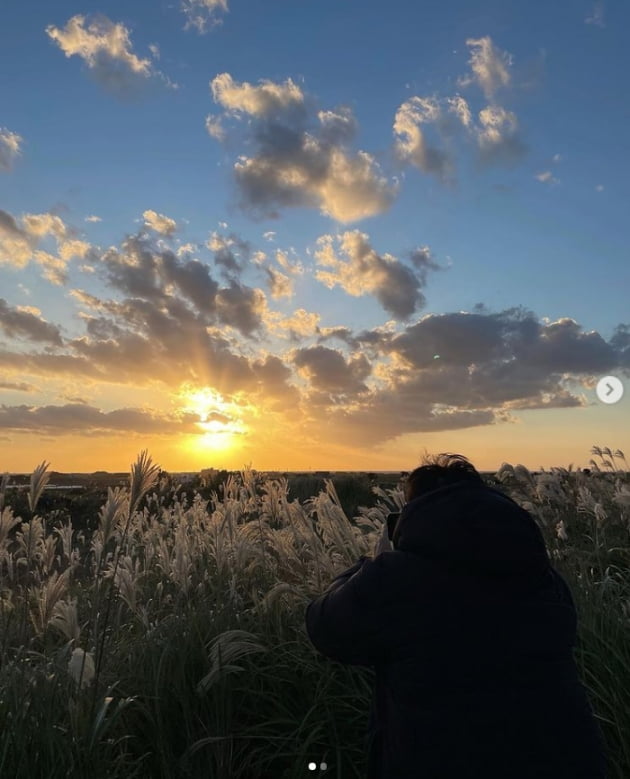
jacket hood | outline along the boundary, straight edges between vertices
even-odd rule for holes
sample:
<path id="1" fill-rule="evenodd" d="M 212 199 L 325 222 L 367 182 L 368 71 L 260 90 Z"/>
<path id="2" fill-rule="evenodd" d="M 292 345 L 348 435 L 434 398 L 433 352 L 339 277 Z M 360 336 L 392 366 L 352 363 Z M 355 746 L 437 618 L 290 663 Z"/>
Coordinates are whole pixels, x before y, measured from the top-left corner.
<path id="1" fill-rule="evenodd" d="M 499 491 L 482 484 L 462 481 L 425 493 L 406 504 L 401 512 L 393 535 L 394 549 L 417 554 L 444 563 L 449 567 L 481 574 L 509 576 L 535 575 L 549 570 L 550 562 L 542 533 L 531 515 L 513 500 Z"/>

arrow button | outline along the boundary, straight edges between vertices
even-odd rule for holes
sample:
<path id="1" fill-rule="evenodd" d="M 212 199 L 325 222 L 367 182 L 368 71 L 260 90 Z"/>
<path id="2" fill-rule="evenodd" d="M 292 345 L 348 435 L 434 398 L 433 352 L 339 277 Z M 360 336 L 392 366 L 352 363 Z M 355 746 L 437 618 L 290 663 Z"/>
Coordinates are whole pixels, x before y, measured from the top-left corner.
<path id="1" fill-rule="evenodd" d="M 598 382 L 596 390 L 597 395 L 600 401 L 607 404 L 613 404 L 618 402 L 622 397 L 624 393 L 624 387 L 622 383 L 617 377 L 611 376 L 604 377 Z"/>

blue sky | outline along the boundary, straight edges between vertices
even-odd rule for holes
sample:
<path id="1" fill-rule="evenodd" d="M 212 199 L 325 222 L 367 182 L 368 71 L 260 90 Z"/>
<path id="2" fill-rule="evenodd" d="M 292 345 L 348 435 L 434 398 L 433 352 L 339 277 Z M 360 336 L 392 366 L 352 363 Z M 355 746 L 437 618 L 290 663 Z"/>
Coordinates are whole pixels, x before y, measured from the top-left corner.
<path id="1" fill-rule="evenodd" d="M 146 446 L 170 471 L 251 462 L 258 468 L 409 468 L 422 450 L 463 452 L 484 470 L 509 460 L 534 467 L 588 463 L 591 444 L 623 449 L 628 443 L 628 394 L 616 405 L 600 404 L 593 389 L 603 375 L 630 376 L 628 229 L 628 48 L 625 39 L 630 10 L 625 3 L 453 2 L 429 8 L 414 2 L 249 3 L 221 0 L 127 3 L 9 4 L 0 32 L 0 265 L 0 440 L 11 444 L 6 470 L 27 469 L 46 456 L 58 470 L 119 469 Z"/>

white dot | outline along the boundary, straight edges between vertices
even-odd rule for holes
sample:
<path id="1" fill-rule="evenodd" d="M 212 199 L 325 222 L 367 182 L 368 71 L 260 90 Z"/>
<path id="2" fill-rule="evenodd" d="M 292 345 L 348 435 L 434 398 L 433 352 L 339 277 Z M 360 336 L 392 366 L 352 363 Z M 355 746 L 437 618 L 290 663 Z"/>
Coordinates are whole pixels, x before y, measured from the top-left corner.
<path id="1" fill-rule="evenodd" d="M 317 767 L 315 763 L 312 762 L 308 764 L 308 768 L 311 772 L 312 771 L 316 770 Z"/>

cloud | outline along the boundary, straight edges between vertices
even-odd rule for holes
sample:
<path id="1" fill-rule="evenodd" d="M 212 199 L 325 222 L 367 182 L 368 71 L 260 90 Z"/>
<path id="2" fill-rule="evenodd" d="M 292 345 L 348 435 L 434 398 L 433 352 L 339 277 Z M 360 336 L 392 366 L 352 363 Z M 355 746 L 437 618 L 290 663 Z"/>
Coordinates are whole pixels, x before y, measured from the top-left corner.
<path id="1" fill-rule="evenodd" d="M 277 249 L 275 254 L 275 258 L 278 264 L 289 274 L 295 276 L 304 274 L 304 266 L 299 262 L 292 263 L 288 256 L 287 252 Z"/>
<path id="2" fill-rule="evenodd" d="M 33 255 L 33 243 L 32 239 L 23 228 L 19 226 L 15 218 L 6 211 L 0 210 L 0 263 L 11 265 L 17 268 L 24 268 Z"/>
<path id="3" fill-rule="evenodd" d="M 536 174 L 534 176 L 539 182 L 543 183 L 554 184 L 558 184 L 559 180 L 555 177 L 553 175 L 551 171 L 547 170 Z"/>
<path id="4" fill-rule="evenodd" d="M 5 128 L 0 128 L 0 171 L 8 172 L 11 171 L 17 158 L 21 153 L 21 145 L 24 139 L 16 133 L 12 132 Z"/>
<path id="5" fill-rule="evenodd" d="M 526 153 L 527 147 L 521 137 L 516 114 L 497 104 L 493 98 L 499 89 L 511 86 L 511 55 L 496 48 L 489 37 L 469 39 L 467 43 L 471 50 L 471 74 L 458 80 L 460 86 L 465 87 L 475 84 L 481 88 L 490 103 L 478 111 L 475 118 L 467 100 L 459 94 L 452 96 L 413 96 L 400 105 L 394 117 L 393 130 L 395 138 L 394 151 L 398 160 L 414 166 L 424 173 L 434 175 L 445 183 L 452 183 L 455 179 L 455 153 L 461 140 L 461 148 L 473 142 L 479 162 L 485 165 L 496 163 L 512 163 Z M 560 159 L 556 155 L 554 162 Z"/>
<path id="6" fill-rule="evenodd" d="M 228 7 L 227 0 L 182 0 L 181 5 L 181 9 L 187 19 L 185 29 L 193 27 L 202 35 L 210 28 L 220 25 L 222 22 L 219 12 L 228 13 Z"/>
<path id="7" fill-rule="evenodd" d="M 326 111 L 319 111 L 317 116 L 321 125 L 320 137 L 322 142 L 333 145 L 350 142 L 355 136 L 357 129 L 357 123 L 350 107 L 346 106 L 342 106 L 335 111 L 330 110 Z"/>
<path id="8" fill-rule="evenodd" d="M 213 252 L 215 264 L 221 267 L 222 274 L 228 279 L 241 273 L 243 269 L 243 262 L 249 257 L 251 249 L 250 243 L 244 240 L 234 233 L 230 233 L 227 237 L 213 231 L 205 245 Z M 242 261 L 239 261 L 238 257 L 242 257 Z"/>
<path id="9" fill-rule="evenodd" d="M 469 128 L 473 125 L 472 118 L 472 113 L 466 100 L 457 94 L 456 96 L 445 99 L 446 104 L 449 112 L 454 115 L 465 128 Z"/>
<path id="10" fill-rule="evenodd" d="M 399 158 L 413 165 L 426 173 L 434 174 L 443 179 L 447 179 L 453 170 L 453 162 L 449 154 L 436 146 L 430 146 L 426 139 L 426 133 L 421 127 L 429 125 L 435 125 L 442 120 L 443 112 L 439 101 L 435 98 L 425 98 L 414 96 L 400 106 L 396 113 L 393 127 L 395 135 L 398 136 L 395 146 L 395 150 Z M 462 98 L 462 104 L 457 103 L 456 115 L 464 122 L 470 122 L 468 106 Z M 461 107 L 466 104 L 466 111 Z"/>
<path id="11" fill-rule="evenodd" d="M 339 351 L 321 345 L 312 347 L 297 349 L 292 360 L 301 375 L 308 379 L 312 387 L 326 393 L 352 395 L 368 391 L 364 381 L 369 375 L 371 370 L 370 365 L 365 356 L 360 354 L 348 359 Z"/>
<path id="12" fill-rule="evenodd" d="M 315 270 L 330 276 L 325 283 L 341 286 L 350 295 L 372 294 L 392 316 L 383 326 L 355 332 L 343 323 L 322 324 L 320 313 L 299 308 L 288 315 L 269 309 L 266 293 L 232 278 L 226 285 L 218 281 L 212 264 L 165 248 L 159 234 L 142 230 L 113 248 L 92 251 L 91 261 L 111 298 L 74 288 L 70 293 L 78 329 L 68 339 L 35 308 L 0 304 L 0 327 L 8 336 L 0 347 L 0 374 L 8 385 L 63 382 L 60 406 L 15 406 L 3 409 L 2 424 L 7 430 L 32 430 L 44 434 L 59 434 L 65 429 L 101 435 L 127 422 L 130 430 L 151 433 L 163 418 L 166 432 L 180 418 L 180 432 L 188 423 L 184 417 L 139 409 L 119 409 L 119 416 L 78 401 L 67 386 L 118 385 L 146 398 L 145 388 L 181 391 L 182 385 L 211 388 L 261 418 L 272 408 L 283 432 L 327 445 L 342 440 L 357 446 L 375 446 L 399 435 L 511 422 L 522 409 L 582 408 L 589 403 L 578 387 L 593 388 L 593 377 L 630 371 L 630 324 L 619 325 L 609 342 L 568 317 L 542 322 L 520 307 L 492 314 L 479 303 L 473 311 L 409 318 L 424 305 L 424 291 L 430 271 L 439 269 L 427 246 L 419 246 L 399 257 L 375 251 L 368 236 L 356 230 L 322 237 L 314 250 Z M 69 242 L 67 225 L 53 214 L 37 214 L 17 219 L 2 211 L 0 221 L 5 237 L 25 240 L 29 246 L 40 239 Z M 277 250 L 253 270 L 270 278 L 293 280 L 299 269 L 294 250 Z M 250 252 L 249 244 L 236 235 L 211 235 L 209 242 L 212 252 Z M 291 346 L 280 356 L 269 355 L 266 335 Z M 73 406 L 90 407 L 72 428 Z M 10 344 L 9 338 L 20 339 L 19 348 Z"/>
<path id="13" fill-rule="evenodd" d="M 516 114 L 498 105 L 488 105 L 478 112 L 476 122 L 466 100 L 458 95 L 446 98 L 413 96 L 399 107 L 395 115 L 393 130 L 396 137 L 394 150 L 398 159 L 415 167 L 427 174 L 432 174 L 444 182 L 452 182 L 455 177 L 455 142 L 459 133 L 463 141 L 462 146 L 471 140 L 475 144 L 479 160 L 482 164 L 499 163 L 510 163 L 524 155 L 528 149 L 520 136 Z M 428 137 L 430 133 L 435 136 L 431 142 Z"/>
<path id="14" fill-rule="evenodd" d="M 604 15 L 604 4 L 601 0 L 595 3 L 592 11 L 591 15 L 585 18 L 585 23 L 591 25 L 597 26 L 601 28 L 605 28 Z"/>
<path id="15" fill-rule="evenodd" d="M 86 434 L 97 435 L 120 433 L 129 434 L 173 435 L 177 436 L 194 433 L 199 434 L 203 432 L 197 424 L 198 416 L 194 414 L 162 414 L 141 409 L 125 408 L 106 412 L 84 403 L 69 403 L 62 406 L 51 405 L 38 407 L 25 405 L 12 406 L 0 405 L 0 429 L 51 435 Z"/>
<path id="16" fill-rule="evenodd" d="M 405 434 L 437 432 L 487 426 L 502 421 L 502 416 L 490 410 L 462 410 L 437 408 L 434 401 L 422 398 L 418 387 L 412 381 L 406 386 L 401 386 L 393 390 L 385 390 L 370 396 L 364 402 L 358 401 L 351 410 L 339 408 L 327 409 L 316 422 L 306 428 L 320 439 L 338 441 L 350 441 L 355 448 L 375 447 Z"/>
<path id="17" fill-rule="evenodd" d="M 147 239 L 137 236 L 132 236 L 123 242 L 122 251 L 112 248 L 102 256 L 102 265 L 108 283 L 128 295 L 143 299 L 151 305 L 150 312 L 156 322 L 160 321 L 165 309 L 169 309 L 169 315 L 185 319 L 196 314 L 185 307 L 186 302 L 192 304 L 194 308 L 209 324 L 227 325 L 236 329 L 243 335 L 250 336 L 261 326 L 266 300 L 263 292 L 230 279 L 227 287 L 220 288 L 218 282 L 213 278 L 207 265 L 197 260 L 184 261 L 173 252 L 156 249 Z M 184 299 L 172 296 L 166 289 L 172 284 Z M 245 247 L 247 243 L 235 237 L 228 240 L 233 244 L 237 243 Z M 229 262 L 223 254 L 221 262 L 225 265 Z M 215 248 L 215 257 L 222 250 Z"/>
<path id="18" fill-rule="evenodd" d="M 31 236 L 38 238 L 42 238 L 48 235 L 53 235 L 58 241 L 64 239 L 68 234 L 67 227 L 59 216 L 47 213 L 41 214 L 27 214 L 22 217 L 22 223 L 27 233 Z"/>
<path id="19" fill-rule="evenodd" d="M 206 116 L 206 129 L 209 135 L 217 140 L 222 141 L 226 139 L 226 132 L 221 121 L 221 117 L 210 115 Z"/>
<path id="20" fill-rule="evenodd" d="M 175 232 L 177 228 L 177 223 L 172 219 L 162 214 L 159 214 L 152 210 L 145 210 L 143 213 L 143 218 L 145 221 L 145 226 L 164 236 L 172 236 Z"/>
<path id="21" fill-rule="evenodd" d="M 20 223 L 8 212 L 0 210 L 0 264 L 5 264 L 16 269 L 23 269 L 31 260 L 42 266 L 44 277 L 54 284 L 64 284 L 67 278 L 66 269 L 67 263 L 74 257 L 85 258 L 91 249 L 90 244 L 75 238 L 71 229 L 66 226 L 61 218 L 50 213 L 36 214 L 25 214 L 20 219 Z M 49 238 L 53 238 L 57 245 L 58 257 L 38 247 Z"/>
<path id="22" fill-rule="evenodd" d="M 102 221 L 102 218 L 98 216 L 94 215 L 90 215 L 86 217 L 85 216 L 85 221 L 88 222 L 93 223 L 97 223 Z"/>
<path id="23" fill-rule="evenodd" d="M 176 253 L 177 257 L 180 258 L 186 255 L 190 255 L 197 250 L 198 246 L 190 242 L 178 246 Z"/>
<path id="24" fill-rule="evenodd" d="M 512 162 L 523 156 L 527 152 L 527 147 L 520 136 L 518 128 L 518 121 L 515 113 L 495 105 L 486 107 L 479 112 L 479 128 L 477 132 L 477 140 L 479 148 L 481 161 L 487 164 L 501 162 Z"/>
<path id="25" fill-rule="evenodd" d="M 265 309 L 265 297 L 261 290 L 250 288 L 233 280 L 228 287 L 220 290 L 217 294 L 217 312 L 222 322 L 235 328 L 245 335 L 250 335 L 261 326 L 263 313 Z"/>
<path id="26" fill-rule="evenodd" d="M 31 311 L 9 305 L 6 300 L 0 297 L 0 329 L 10 337 L 24 337 L 33 341 L 49 343 L 60 347 L 63 343 L 58 327 L 45 321 Z"/>
<path id="27" fill-rule="evenodd" d="M 469 62 L 472 73 L 458 79 L 458 85 L 465 87 L 475 84 L 481 88 L 487 100 L 492 100 L 498 90 L 509 86 L 511 81 L 510 69 L 512 65 L 512 58 L 509 53 L 499 50 L 488 36 L 477 39 L 467 39 L 466 44 L 470 50 L 470 57 Z"/>
<path id="28" fill-rule="evenodd" d="M 588 387 L 593 376 L 622 369 L 630 375 L 630 325 L 619 325 L 609 343 L 596 332 L 584 332 L 575 320 L 562 318 L 555 322 L 541 324 L 532 313 L 522 308 L 512 308 L 496 314 L 451 313 L 440 315 L 428 315 L 399 333 L 380 333 L 376 350 L 380 357 L 389 357 L 389 363 L 380 362 L 371 372 L 385 383 L 354 400 L 351 404 L 330 403 L 312 423 L 320 428 L 319 437 L 345 437 L 358 446 L 372 446 L 403 434 L 455 429 L 514 421 L 511 412 L 527 409 L 586 407 L 586 397 L 571 392 L 570 381 Z"/>
<path id="29" fill-rule="evenodd" d="M 485 386 L 483 394 L 495 396 L 508 391 L 510 375 L 518 374 L 520 385 L 514 385 L 522 393 L 524 376 L 528 373 L 538 381 L 550 373 L 559 374 L 569 373 L 576 374 L 597 373 L 617 367 L 621 355 L 596 332 L 583 333 L 578 323 L 569 318 L 562 318 L 555 322 L 541 325 L 531 312 L 517 308 L 504 311 L 499 314 L 480 314 L 458 313 L 430 315 L 407 327 L 404 333 L 392 337 L 386 348 L 387 352 L 398 354 L 411 369 L 423 369 L 453 365 L 468 368 L 474 364 L 476 380 L 489 371 L 493 374 L 493 380 L 501 378 L 501 384 L 492 391 L 490 386 Z"/>
<path id="30" fill-rule="evenodd" d="M 385 310 L 400 319 L 406 319 L 426 303 L 421 288 L 426 282 L 426 269 L 437 270 L 439 266 L 426 256 L 423 264 L 418 255 L 412 253 L 417 272 L 403 264 L 390 254 L 379 255 L 370 245 L 368 235 L 355 230 L 351 232 L 346 232 L 336 239 L 343 257 L 337 255 L 333 246 L 334 240 L 330 235 L 321 236 L 317 241 L 319 248 L 315 254 L 317 263 L 333 270 L 316 272 L 316 278 L 330 288 L 339 285 L 349 294 L 356 297 L 368 294 L 374 295 Z"/>
<path id="31" fill-rule="evenodd" d="M 272 231 L 265 231 L 267 232 L 263 233 L 263 238 L 266 240 L 271 241 L 275 240 L 276 232 Z"/>
<path id="32" fill-rule="evenodd" d="M 60 243 L 58 250 L 60 259 L 67 262 L 71 259 L 76 258 L 84 259 L 88 254 L 92 246 L 87 242 L 75 239 L 69 239 Z"/>
<path id="33" fill-rule="evenodd" d="M 229 73 L 223 73 L 216 76 L 210 83 L 211 90 L 215 101 L 231 114 L 247 114 L 254 117 L 264 118 L 293 112 L 303 116 L 305 109 L 305 98 L 301 89 L 289 78 L 281 85 L 268 80 L 261 80 L 260 85 L 256 87 L 248 82 L 236 83 Z"/>
<path id="34" fill-rule="evenodd" d="M 0 390 L 15 391 L 19 391 L 23 392 L 32 393 L 38 391 L 38 388 L 31 384 L 26 382 L 18 382 L 0 381 Z"/>
<path id="35" fill-rule="evenodd" d="M 66 24 L 65 28 L 60 28 L 50 25 L 46 28 L 46 33 L 59 47 L 67 57 L 78 56 L 85 62 L 96 81 L 111 93 L 121 96 L 133 96 L 141 90 L 154 78 L 159 78 L 171 87 L 175 86 L 159 71 L 154 69 L 151 59 L 138 57 L 132 50 L 129 30 L 121 23 L 115 23 L 103 15 L 95 16 L 86 26 L 86 18 L 82 15 L 74 15 Z"/>
<path id="36" fill-rule="evenodd" d="M 264 267 L 268 277 L 271 296 L 273 299 L 288 298 L 293 297 L 293 280 L 272 267 Z"/>
<path id="37" fill-rule="evenodd" d="M 282 317 L 281 313 L 268 311 L 265 316 L 265 322 L 271 333 L 282 337 L 286 337 L 293 341 L 298 342 L 307 337 L 315 335 L 318 330 L 318 324 L 320 320 L 320 315 L 313 312 L 307 312 L 305 309 L 301 308 L 294 311 L 292 315 L 288 317 Z"/>
<path id="38" fill-rule="evenodd" d="M 278 217 L 277 207 L 299 206 L 317 208 L 324 214 L 342 223 L 360 220 L 386 211 L 393 201 L 397 190 L 382 175 L 374 157 L 363 151 L 352 153 L 345 146 L 355 132 L 356 123 L 349 108 L 315 112 L 299 86 L 289 78 L 282 84 L 264 80 L 257 87 L 247 82 L 236 83 L 228 72 L 215 76 L 210 85 L 215 102 L 223 107 L 226 117 L 237 119 L 248 117 L 249 143 L 255 146 L 254 156 L 240 156 L 234 166 L 235 180 L 241 196 L 241 207 L 257 216 L 274 218 Z"/>

